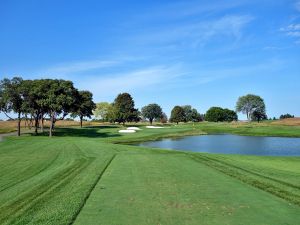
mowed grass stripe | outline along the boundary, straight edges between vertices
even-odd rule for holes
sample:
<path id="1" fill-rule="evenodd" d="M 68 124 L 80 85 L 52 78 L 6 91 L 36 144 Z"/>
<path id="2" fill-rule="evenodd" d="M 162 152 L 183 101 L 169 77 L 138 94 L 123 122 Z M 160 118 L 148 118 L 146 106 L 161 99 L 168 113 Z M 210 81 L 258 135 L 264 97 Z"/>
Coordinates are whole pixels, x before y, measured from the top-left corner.
<path id="1" fill-rule="evenodd" d="M 32 147 L 30 143 L 23 147 L 23 154 L 18 155 L 21 159 L 27 152 L 31 158 L 31 163 L 40 165 L 55 156 L 56 152 L 60 152 L 58 158 L 49 166 L 39 173 L 34 173 L 34 170 L 25 170 L 23 175 L 29 178 L 20 182 L 20 176 L 13 176 L 10 181 L 17 183 L 1 192 L 0 199 L 1 206 L 0 209 L 0 224 L 68 224 L 76 213 L 84 200 L 95 181 L 113 154 L 102 149 L 90 149 L 89 142 L 80 141 L 75 144 L 67 140 L 56 140 L 54 145 L 50 139 L 46 147 L 42 145 L 45 149 Z M 15 166 L 16 169 L 26 166 L 20 159 Z M 18 170 L 13 170 L 11 175 L 18 174 Z M 1 179 L 0 184 L 8 182 Z M 78 147 L 78 145 L 86 147 L 84 148 Z M 0 143 L 2 146 L 6 143 Z"/>
<path id="2" fill-rule="evenodd" d="M 275 196 L 246 184 L 234 178 L 226 176 L 222 173 L 183 154 L 131 154 L 119 153 L 95 188 L 74 224 L 92 225 L 96 224 L 107 225 L 114 224 L 131 225 L 156 224 L 189 225 L 198 224 L 247 224 L 266 225 L 287 224 L 296 225 L 300 219 L 299 207 L 291 204 Z"/>
<path id="3" fill-rule="evenodd" d="M 208 155 L 198 154 L 188 154 L 191 158 L 205 164 L 210 167 L 214 168 L 221 172 L 230 176 L 238 179 L 246 183 L 275 195 L 288 201 L 292 203 L 300 206 L 300 186 L 280 180 L 273 177 L 266 176 L 262 171 L 261 173 L 257 172 L 250 171 L 249 169 L 242 168 L 232 163 L 233 162 L 229 163 L 224 160 L 221 160 L 221 158 L 212 157 Z"/>
<path id="4" fill-rule="evenodd" d="M 89 191 L 84 199 L 81 204 L 77 211 L 74 215 L 72 219 L 71 220 L 70 225 L 74 223 L 79 214 L 86 203 L 86 202 L 89 198 L 92 192 L 95 188 L 98 182 L 99 182 L 106 170 L 109 166 L 116 156 L 116 154 L 114 154 L 109 160 L 104 168 L 97 178 L 94 183 L 91 187 Z"/>

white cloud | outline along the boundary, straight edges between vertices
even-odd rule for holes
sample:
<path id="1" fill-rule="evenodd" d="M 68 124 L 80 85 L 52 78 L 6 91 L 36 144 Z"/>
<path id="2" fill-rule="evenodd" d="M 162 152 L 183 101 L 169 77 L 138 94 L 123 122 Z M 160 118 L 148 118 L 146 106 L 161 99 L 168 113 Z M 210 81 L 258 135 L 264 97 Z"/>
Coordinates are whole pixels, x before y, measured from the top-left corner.
<path id="1" fill-rule="evenodd" d="M 87 78 L 83 81 L 79 81 L 80 88 L 87 89 L 87 88 L 97 95 L 98 94 L 102 96 L 108 96 L 115 95 L 121 92 L 130 92 L 136 90 L 143 90 L 143 89 L 155 86 L 161 86 L 173 83 L 177 78 L 186 75 L 181 70 L 180 65 L 170 66 L 171 67 L 164 66 L 160 66 L 150 67 L 138 70 L 126 72 L 127 73 L 112 74 L 97 76 L 99 77 L 94 76 L 90 78 L 91 79 Z"/>
<path id="2" fill-rule="evenodd" d="M 214 20 L 209 20 L 191 23 L 183 24 L 176 24 L 176 26 L 159 28 L 159 29 L 150 30 L 142 35 L 135 37 L 136 41 L 144 43 L 154 42 L 167 44 L 168 43 L 176 43 L 181 46 L 190 46 L 195 47 L 204 45 L 208 42 L 214 37 L 227 37 L 234 38 L 231 40 L 235 41 L 241 38 L 243 34 L 242 29 L 250 22 L 255 18 L 249 15 L 228 15 Z"/>
<path id="3" fill-rule="evenodd" d="M 298 38 L 300 37 L 300 25 L 299 23 L 297 24 L 291 24 L 286 27 L 284 27 L 280 28 L 280 31 L 285 33 L 288 36 Z M 300 41 L 300 40 L 297 40 L 296 43 L 299 41 Z"/>
<path id="4" fill-rule="evenodd" d="M 57 65 L 49 68 L 43 71 L 44 74 L 55 75 L 59 75 L 61 76 L 79 72 L 85 71 L 102 68 L 109 67 L 110 67 L 119 63 L 118 61 L 110 61 L 96 60 L 92 60 L 90 61 L 86 61 L 69 63 L 65 64 Z"/>

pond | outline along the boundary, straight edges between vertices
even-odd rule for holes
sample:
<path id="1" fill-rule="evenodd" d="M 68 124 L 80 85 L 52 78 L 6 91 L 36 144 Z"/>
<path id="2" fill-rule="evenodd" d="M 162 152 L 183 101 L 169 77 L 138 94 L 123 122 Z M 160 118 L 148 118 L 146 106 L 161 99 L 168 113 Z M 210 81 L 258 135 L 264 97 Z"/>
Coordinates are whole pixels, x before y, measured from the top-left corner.
<path id="1" fill-rule="evenodd" d="M 226 134 L 220 135 L 211 135 L 189 136 L 178 139 L 164 139 L 157 141 L 146 142 L 137 144 L 135 145 L 140 146 L 144 146 L 149 147 L 169 149 L 186 151 L 201 152 L 211 153 L 234 154 L 256 155 L 273 156 L 300 156 L 300 138 L 269 137 L 242 136 Z"/>

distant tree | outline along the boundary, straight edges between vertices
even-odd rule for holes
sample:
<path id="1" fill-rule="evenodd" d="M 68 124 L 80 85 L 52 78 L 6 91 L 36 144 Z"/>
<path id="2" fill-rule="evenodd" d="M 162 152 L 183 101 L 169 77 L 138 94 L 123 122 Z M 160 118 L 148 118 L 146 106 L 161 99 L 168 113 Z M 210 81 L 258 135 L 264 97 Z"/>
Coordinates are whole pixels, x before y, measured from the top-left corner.
<path id="1" fill-rule="evenodd" d="M 166 113 L 163 112 L 160 118 L 160 122 L 163 123 L 167 123 L 168 122 L 168 118 L 166 114 Z"/>
<path id="2" fill-rule="evenodd" d="M 224 117 L 224 121 L 230 122 L 235 121 L 239 120 L 238 119 L 237 113 L 235 111 L 225 108 L 224 110 L 223 108 Z"/>
<path id="3" fill-rule="evenodd" d="M 159 118 L 163 117 L 162 116 L 162 108 L 157 104 L 153 103 L 143 107 L 141 111 L 143 117 L 149 120 L 150 124 L 152 124 L 153 120 Z"/>
<path id="4" fill-rule="evenodd" d="M 93 115 L 93 111 L 96 107 L 96 105 L 93 101 L 93 95 L 91 92 L 87 91 L 79 91 L 76 97 L 76 101 L 74 105 L 75 106 L 72 110 L 71 116 L 76 117 L 78 116 L 80 120 L 80 125 L 82 129 L 82 122 L 84 117 L 92 118 L 90 117 Z"/>
<path id="5" fill-rule="evenodd" d="M 107 102 L 99 102 L 101 103 L 97 103 L 96 106 L 95 110 L 93 111 L 95 118 L 103 121 L 109 121 L 112 117 L 112 115 L 108 115 L 112 112 L 112 106 L 113 108 L 112 104 L 111 104 Z"/>
<path id="6" fill-rule="evenodd" d="M 174 122 L 178 124 L 180 122 L 185 122 L 185 112 L 183 108 L 179 106 L 175 106 L 172 110 L 171 113 L 170 122 Z"/>
<path id="7" fill-rule="evenodd" d="M 191 121 L 194 122 L 198 122 L 203 121 L 203 118 L 200 113 L 199 114 L 197 110 L 193 108 L 191 114 Z"/>
<path id="8" fill-rule="evenodd" d="M 225 122 L 223 121 L 229 122 L 236 121 L 238 118 L 236 112 L 233 111 L 226 108 L 224 109 L 220 107 L 212 107 L 206 112 L 205 116 L 205 120 L 211 122 Z"/>
<path id="9" fill-rule="evenodd" d="M 286 114 L 280 115 L 280 119 L 293 118 L 294 118 L 294 115 L 292 115 L 288 113 Z"/>
<path id="10" fill-rule="evenodd" d="M 185 105 L 180 107 L 184 108 L 183 109 L 185 114 L 185 122 L 188 122 L 193 120 L 192 115 L 193 117 L 192 113 L 193 114 L 192 106 L 190 105 Z"/>
<path id="11" fill-rule="evenodd" d="M 192 106 L 190 105 L 185 105 L 180 107 L 184 108 L 183 109 L 185 113 L 185 122 L 198 122 L 202 120 L 201 116 L 196 109 L 192 108 Z"/>
<path id="12" fill-rule="evenodd" d="M 211 122 L 217 122 L 224 121 L 225 119 L 224 113 L 222 108 L 220 107 L 212 107 L 206 112 L 205 116 L 205 120 Z"/>
<path id="13" fill-rule="evenodd" d="M 255 110 L 251 115 L 251 120 L 254 121 L 260 122 L 261 120 L 265 120 L 267 119 L 267 115 L 266 115 L 265 111 L 261 110 Z"/>
<path id="14" fill-rule="evenodd" d="M 241 112 L 247 115 L 247 119 L 250 120 L 251 118 L 252 113 L 255 111 L 261 112 L 266 111 L 265 108 L 265 104 L 263 99 L 259 96 L 251 94 L 248 94 L 248 95 L 240 97 L 239 98 L 236 104 L 236 110 L 237 112 Z"/>
<path id="15" fill-rule="evenodd" d="M 138 121 L 139 119 L 139 114 L 138 110 L 134 108 L 135 106 L 133 99 L 130 94 L 126 93 L 122 93 L 118 95 L 114 101 L 113 106 L 114 121 L 125 124 L 127 122 Z"/>
<path id="16" fill-rule="evenodd" d="M 23 93 L 24 95 L 23 83 L 23 79 L 19 77 L 15 77 L 11 79 L 12 80 L 6 78 L 0 81 L 0 104 L 1 110 L 8 118 L 13 119 L 8 114 L 8 113 L 13 112 L 17 114 L 17 119 L 18 123 L 17 128 L 17 135 L 20 136 L 21 132 L 21 115 L 24 111 L 24 100 Z"/>

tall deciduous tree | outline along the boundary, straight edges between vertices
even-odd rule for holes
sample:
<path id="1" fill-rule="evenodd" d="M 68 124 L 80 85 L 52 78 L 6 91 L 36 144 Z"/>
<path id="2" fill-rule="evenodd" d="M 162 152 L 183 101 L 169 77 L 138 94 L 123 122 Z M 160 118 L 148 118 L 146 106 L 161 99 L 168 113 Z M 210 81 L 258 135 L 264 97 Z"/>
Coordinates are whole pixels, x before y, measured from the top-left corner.
<path id="1" fill-rule="evenodd" d="M 137 121 L 139 118 L 139 114 L 138 110 L 134 108 L 135 106 L 133 99 L 130 94 L 126 93 L 122 93 L 118 95 L 114 101 L 113 106 L 114 110 L 114 120 L 117 122 L 125 124 L 127 122 Z"/>
<path id="2" fill-rule="evenodd" d="M 93 112 L 96 119 L 101 119 L 103 121 L 110 121 L 113 117 L 112 113 L 113 109 L 112 109 L 113 107 L 111 103 L 105 102 L 99 102 L 101 103 L 97 103 L 96 106 L 95 110 Z"/>
<path id="3" fill-rule="evenodd" d="M 185 113 L 183 108 L 179 106 L 176 106 L 172 109 L 171 114 L 170 121 L 173 122 L 177 123 L 178 124 L 180 122 L 185 122 Z"/>
<path id="4" fill-rule="evenodd" d="M 82 122 L 84 117 L 92 118 L 90 117 L 93 115 L 93 111 L 96 107 L 96 105 L 93 101 L 93 95 L 91 92 L 87 91 L 80 91 L 77 93 L 76 100 L 76 101 L 72 110 L 72 116 L 74 117 L 78 116 L 80 120 L 80 125 L 82 129 Z"/>
<path id="5" fill-rule="evenodd" d="M 142 111 L 142 116 L 147 119 L 148 119 L 150 123 L 151 125 L 154 119 L 159 119 L 161 118 L 163 114 L 162 109 L 158 104 L 154 103 L 143 107 L 141 111 Z"/>
<path id="6" fill-rule="evenodd" d="M 21 132 L 21 115 L 24 111 L 24 94 L 23 83 L 23 79 L 19 77 L 15 77 L 11 79 L 12 80 L 6 78 L 0 81 L 0 101 L 1 111 L 3 111 L 8 118 L 12 119 L 8 114 L 8 113 L 13 112 L 17 114 L 18 125 L 17 126 L 17 135 L 20 136 Z"/>
<path id="7" fill-rule="evenodd" d="M 252 115 L 255 111 L 260 112 L 266 111 L 265 108 L 265 104 L 263 99 L 259 96 L 251 94 L 246 95 L 241 97 L 240 96 L 236 104 L 236 110 L 237 112 L 241 112 L 247 115 L 247 119 L 250 120 Z"/>
<path id="8" fill-rule="evenodd" d="M 50 117 L 50 127 L 49 136 L 52 137 L 53 130 L 55 122 L 59 119 L 63 119 L 68 113 L 72 112 L 72 108 L 76 102 L 76 98 L 74 97 L 78 95 L 78 94 L 71 81 L 61 80 L 44 80 L 47 84 L 46 95 L 47 99 L 46 99 L 48 111 L 48 113 Z M 59 118 L 57 117 L 62 116 Z"/>

